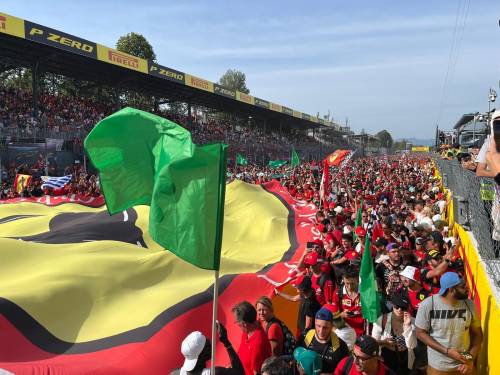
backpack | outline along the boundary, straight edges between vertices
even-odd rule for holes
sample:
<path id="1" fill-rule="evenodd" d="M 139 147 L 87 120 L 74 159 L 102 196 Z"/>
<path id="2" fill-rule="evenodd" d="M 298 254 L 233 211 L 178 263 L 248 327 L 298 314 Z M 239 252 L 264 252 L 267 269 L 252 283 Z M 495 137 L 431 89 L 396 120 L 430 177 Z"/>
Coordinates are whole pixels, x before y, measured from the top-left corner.
<path id="1" fill-rule="evenodd" d="M 266 336 L 268 331 L 272 324 L 276 323 L 280 325 L 283 333 L 283 351 L 282 355 L 293 356 L 293 352 L 297 345 L 295 337 L 286 325 L 280 320 L 276 318 L 272 318 L 266 325 Z"/>
<path id="2" fill-rule="evenodd" d="M 311 343 L 315 335 L 315 329 L 310 329 L 307 333 L 304 338 L 304 343 L 307 349 Z M 340 346 L 340 340 L 336 334 L 332 331 L 331 336 L 331 344 L 333 351 L 336 351 Z"/>

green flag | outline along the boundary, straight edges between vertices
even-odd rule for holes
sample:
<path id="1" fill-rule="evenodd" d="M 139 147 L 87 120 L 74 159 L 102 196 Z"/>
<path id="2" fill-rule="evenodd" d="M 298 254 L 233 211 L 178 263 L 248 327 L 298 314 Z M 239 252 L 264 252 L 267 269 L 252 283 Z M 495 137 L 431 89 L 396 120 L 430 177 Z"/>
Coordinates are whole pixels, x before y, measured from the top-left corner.
<path id="1" fill-rule="evenodd" d="M 370 246 L 370 236 L 367 234 L 363 253 L 361 262 L 360 275 L 360 280 L 361 278 L 359 289 L 361 304 L 362 314 L 365 319 L 371 323 L 376 322 L 377 318 L 381 315 L 380 296 L 377 285 Z"/>
<path id="2" fill-rule="evenodd" d="M 363 199 L 361 199 L 360 206 L 357 211 L 355 220 L 354 229 L 361 225 L 362 223 L 362 215 L 363 203 Z M 354 231 L 353 236 L 355 240 L 357 237 Z"/>
<path id="3" fill-rule="evenodd" d="M 276 160 L 270 160 L 268 164 L 270 168 L 271 168 L 275 169 L 280 167 L 286 164 L 287 162 L 288 161 Z"/>
<path id="4" fill-rule="evenodd" d="M 85 139 L 85 148 L 94 166 L 99 170 L 101 187 L 105 197 L 109 213 L 114 214 L 136 205 L 150 205 L 149 231 L 152 238 L 159 244 L 191 264 L 201 268 L 215 270 L 219 269 L 222 234 L 227 156 L 227 146 L 223 144 L 213 144 L 200 147 L 192 143 L 191 135 L 187 130 L 173 122 L 155 115 L 131 108 L 125 108 L 100 121 Z"/>
<path id="5" fill-rule="evenodd" d="M 300 160 L 298 155 L 296 151 L 292 145 L 291 158 L 291 165 L 292 167 L 296 167 L 300 164 Z"/>
<path id="6" fill-rule="evenodd" d="M 241 154 L 237 153 L 236 156 L 236 161 L 237 165 L 247 166 L 248 164 L 248 163 L 247 159 L 243 156 Z"/>

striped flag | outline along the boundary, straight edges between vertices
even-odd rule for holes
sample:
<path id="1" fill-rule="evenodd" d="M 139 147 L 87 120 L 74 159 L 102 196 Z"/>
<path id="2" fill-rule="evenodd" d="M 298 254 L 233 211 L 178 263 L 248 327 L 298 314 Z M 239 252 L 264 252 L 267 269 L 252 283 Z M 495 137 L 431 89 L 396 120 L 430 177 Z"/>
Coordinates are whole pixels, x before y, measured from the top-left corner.
<path id="1" fill-rule="evenodd" d="M 13 187 L 15 191 L 19 194 L 30 184 L 32 177 L 29 175 L 21 174 L 17 174 L 14 181 Z"/>
<path id="2" fill-rule="evenodd" d="M 58 189 L 63 187 L 71 181 L 72 177 L 71 175 L 65 175 L 67 176 L 57 177 L 43 176 L 41 177 L 43 182 L 42 186 L 42 189 L 46 187 L 57 189 Z"/>

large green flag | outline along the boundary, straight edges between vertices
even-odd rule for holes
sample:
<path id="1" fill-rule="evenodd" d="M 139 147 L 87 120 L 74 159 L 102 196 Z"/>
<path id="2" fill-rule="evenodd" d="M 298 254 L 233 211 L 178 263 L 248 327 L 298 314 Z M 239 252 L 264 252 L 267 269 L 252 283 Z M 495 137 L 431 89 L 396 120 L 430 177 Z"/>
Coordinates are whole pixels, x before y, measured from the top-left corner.
<path id="1" fill-rule="evenodd" d="M 248 164 L 248 162 L 246 158 L 242 155 L 238 153 L 236 155 L 236 161 L 237 165 L 247 166 Z"/>
<path id="2" fill-rule="evenodd" d="M 94 166 L 99 170 L 101 187 L 105 197 L 109 213 L 114 214 L 136 205 L 150 205 L 149 231 L 152 238 L 162 246 L 188 262 L 201 268 L 215 270 L 219 269 L 222 234 L 227 156 L 227 146 L 223 144 L 214 144 L 203 146 L 196 146 L 191 139 L 191 135 L 187 130 L 173 122 L 155 115 L 131 108 L 125 108 L 100 121 L 85 139 L 85 148 Z"/>
<path id="3" fill-rule="evenodd" d="M 363 199 L 361 199 L 360 205 L 357 211 L 355 220 L 354 229 L 361 225 L 362 223 L 362 219 L 363 203 Z M 353 236 L 355 240 L 357 237 L 354 231 Z"/>
<path id="4" fill-rule="evenodd" d="M 359 288 L 362 312 L 364 318 L 371 323 L 376 322 L 377 318 L 381 315 L 380 296 L 378 290 L 373 261 L 372 258 L 370 246 L 370 236 L 367 234 L 361 262 L 360 275 L 360 279 L 361 279 Z"/>
<path id="5" fill-rule="evenodd" d="M 268 164 L 270 168 L 271 168 L 275 169 L 280 167 L 286 164 L 287 162 L 288 161 L 276 160 L 270 160 Z"/>
<path id="6" fill-rule="evenodd" d="M 296 167 L 300 164 L 300 160 L 298 155 L 294 147 L 292 145 L 291 158 L 291 165 L 292 167 Z"/>

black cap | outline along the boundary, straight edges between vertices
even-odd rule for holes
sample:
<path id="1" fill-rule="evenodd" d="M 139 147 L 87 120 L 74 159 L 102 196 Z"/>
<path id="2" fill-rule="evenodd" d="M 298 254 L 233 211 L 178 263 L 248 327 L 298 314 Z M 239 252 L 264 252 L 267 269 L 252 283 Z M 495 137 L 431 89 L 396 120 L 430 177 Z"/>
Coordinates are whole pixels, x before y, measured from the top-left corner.
<path id="1" fill-rule="evenodd" d="M 407 297 L 404 294 L 400 293 L 396 293 L 391 297 L 391 301 L 393 305 L 402 308 L 403 310 L 407 310 L 409 306 L 409 302 Z"/>
<path id="2" fill-rule="evenodd" d="M 379 346 L 376 340 L 372 336 L 366 335 L 362 335 L 358 337 L 357 338 L 354 345 L 354 346 L 359 348 L 364 354 L 371 356 L 378 356 L 379 352 Z"/>
<path id="3" fill-rule="evenodd" d="M 297 284 L 297 289 L 304 291 L 310 290 L 312 287 L 312 281 L 310 277 L 309 276 L 305 276 L 298 286 Z"/>
<path id="4" fill-rule="evenodd" d="M 378 246 L 382 246 L 386 247 L 388 244 L 388 243 L 387 239 L 383 238 L 384 237 L 379 237 L 374 243 L 375 246 L 380 247 Z"/>

